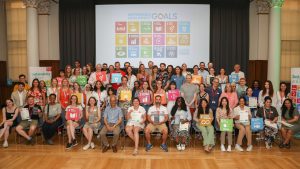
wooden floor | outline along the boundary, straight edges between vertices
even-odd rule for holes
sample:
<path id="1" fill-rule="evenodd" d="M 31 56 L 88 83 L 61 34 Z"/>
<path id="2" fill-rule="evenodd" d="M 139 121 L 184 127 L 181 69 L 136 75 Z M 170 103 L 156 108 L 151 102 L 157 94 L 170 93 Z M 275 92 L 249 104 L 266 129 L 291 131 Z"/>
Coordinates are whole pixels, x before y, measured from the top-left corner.
<path id="1" fill-rule="evenodd" d="M 10 141 L 9 148 L 0 148 L 0 169 L 76 169 L 100 169 L 104 168 L 115 169 L 188 169 L 200 168 L 203 169 L 210 168 L 215 169 L 219 168 L 226 169 L 243 169 L 247 168 L 256 169 L 275 169 L 279 168 L 286 169 L 300 169 L 300 140 L 294 140 L 291 150 L 283 149 L 279 149 L 276 144 L 271 150 L 266 150 L 262 143 L 255 142 L 253 152 L 238 152 L 232 151 L 231 153 L 221 152 L 218 144 L 212 153 L 208 154 L 203 151 L 200 140 L 192 141 L 190 146 L 183 152 L 178 152 L 173 143 L 169 142 L 169 152 L 163 152 L 159 147 L 159 140 L 152 139 L 155 146 L 150 152 L 146 152 L 141 144 L 138 156 L 131 156 L 133 143 L 127 138 L 121 144 L 126 145 L 122 151 L 119 145 L 119 152 L 114 153 L 110 150 L 103 154 L 100 149 L 98 140 L 94 140 L 98 146 L 94 150 L 82 151 L 82 145 L 86 143 L 79 141 L 79 145 L 68 151 L 65 148 L 65 139 L 59 135 L 55 139 L 55 145 L 51 146 L 42 144 L 41 136 L 37 139 L 38 144 L 31 146 L 25 145 L 24 143 L 16 144 L 14 135 L 10 135 Z"/>

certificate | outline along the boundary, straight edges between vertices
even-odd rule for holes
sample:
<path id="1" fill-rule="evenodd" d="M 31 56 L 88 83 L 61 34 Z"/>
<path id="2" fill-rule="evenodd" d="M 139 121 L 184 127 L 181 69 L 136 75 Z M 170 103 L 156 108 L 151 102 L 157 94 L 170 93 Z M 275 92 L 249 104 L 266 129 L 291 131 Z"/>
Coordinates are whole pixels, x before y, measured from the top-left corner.
<path id="1" fill-rule="evenodd" d="M 141 104 L 145 104 L 149 105 L 151 101 L 150 94 L 151 93 L 141 92 L 140 92 L 138 96 Z"/>
<path id="2" fill-rule="evenodd" d="M 257 104 L 258 102 L 257 101 L 257 97 L 249 97 L 249 107 L 252 108 L 257 108 Z"/>
<path id="3" fill-rule="evenodd" d="M 189 123 L 187 122 L 185 123 L 181 124 L 183 123 L 179 123 L 179 131 L 188 131 L 189 129 Z"/>
<path id="4" fill-rule="evenodd" d="M 121 73 L 112 73 L 111 78 L 111 83 L 121 83 L 121 79 L 122 77 Z"/>
<path id="5" fill-rule="evenodd" d="M 178 89 L 174 89 L 176 90 L 169 90 L 168 93 L 168 100 L 171 101 L 176 101 L 177 97 L 181 96 L 180 95 L 180 93 Z"/>
<path id="6" fill-rule="evenodd" d="M 212 120 L 210 116 L 208 115 L 200 115 L 200 121 L 199 119 L 200 126 L 207 126 L 211 125 Z"/>
<path id="7" fill-rule="evenodd" d="M 104 71 L 100 72 L 96 72 L 96 80 L 99 81 L 103 82 L 106 81 L 106 72 Z"/>
<path id="8" fill-rule="evenodd" d="M 88 120 L 90 124 L 94 123 L 95 121 L 95 117 L 92 113 L 91 115 L 90 113 L 89 118 Z"/>
<path id="9" fill-rule="evenodd" d="M 229 82 L 232 83 L 238 83 L 239 79 L 239 74 L 234 73 L 234 74 L 229 75 Z"/>
<path id="10" fill-rule="evenodd" d="M 138 111 L 133 111 L 131 114 L 131 119 L 133 122 L 137 122 L 137 123 L 141 122 L 142 113 L 136 112 Z"/>
<path id="11" fill-rule="evenodd" d="M 68 108 L 66 114 L 66 118 L 67 120 L 71 120 L 78 121 L 79 119 L 79 108 Z"/>
<path id="12" fill-rule="evenodd" d="M 192 75 L 192 83 L 197 84 L 201 84 L 202 82 L 202 76 L 200 75 Z"/>
<path id="13" fill-rule="evenodd" d="M 249 115 L 247 111 L 240 111 L 239 115 L 240 113 L 240 118 L 239 119 L 240 123 L 248 123 L 249 121 L 249 116 L 247 115 Z"/>
<path id="14" fill-rule="evenodd" d="M 59 77 L 56 78 L 58 82 L 58 86 L 61 87 L 63 78 Z"/>
<path id="15" fill-rule="evenodd" d="M 29 112 L 28 108 L 22 108 L 21 111 L 21 119 L 24 120 L 30 120 Z"/>
<path id="16" fill-rule="evenodd" d="M 131 90 L 121 90 L 120 93 L 120 100 L 123 101 L 127 101 L 125 100 L 130 101 L 132 97 L 132 94 Z"/>

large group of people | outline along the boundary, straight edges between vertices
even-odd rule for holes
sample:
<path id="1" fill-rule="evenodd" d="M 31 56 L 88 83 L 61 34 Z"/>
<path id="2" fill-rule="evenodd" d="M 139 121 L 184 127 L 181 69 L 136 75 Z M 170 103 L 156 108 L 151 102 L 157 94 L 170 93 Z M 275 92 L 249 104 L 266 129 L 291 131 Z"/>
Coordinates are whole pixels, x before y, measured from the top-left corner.
<path id="1" fill-rule="evenodd" d="M 14 87 L 10 98 L 6 100 L 6 106 L 2 109 L 3 120 L 0 124 L 0 138 L 4 137 L 3 147 L 8 147 L 8 140 L 10 129 L 15 127 L 17 133 L 26 139 L 28 144 L 35 145 L 34 138 L 38 132 L 42 133 L 45 142 L 50 145 L 54 144 L 52 139 L 59 128 L 66 131 L 68 139 L 65 149 L 71 149 L 78 144 L 76 137 L 76 130 L 81 129 L 88 143 L 83 146 L 83 150 L 94 149 L 96 144 L 92 141 L 95 134 L 101 141 L 102 152 L 107 152 L 110 148 L 117 153 L 117 146 L 121 131 L 125 133 L 134 143 L 133 156 L 138 154 L 140 132 L 144 132 L 146 141 L 145 149 L 149 152 L 152 148 L 151 136 L 155 135 L 162 138 L 160 147 L 163 151 L 168 152 L 167 138 L 169 137 L 176 142 L 177 151 L 184 151 L 189 143 L 192 131 L 199 131 L 203 139 L 203 149 L 207 152 L 211 152 L 215 146 L 217 132 L 220 133 L 221 151 L 232 151 L 233 137 L 233 132 L 238 132 L 237 140 L 234 149 L 238 151 L 243 151 L 243 138 L 247 138 L 247 146 L 246 151 L 252 151 L 252 132 L 259 132 L 263 134 L 267 150 L 271 148 L 280 131 L 282 138 L 279 148 L 290 148 L 293 134 L 300 131 L 299 113 L 294 106 L 289 94 L 286 83 L 282 82 L 277 92 L 274 88 L 271 81 L 266 81 L 261 88 L 259 81 L 254 81 L 250 88 L 247 84 L 245 75 L 240 69 L 240 65 L 236 64 L 232 73 L 227 74 L 224 68 L 220 69 L 219 74 L 216 73 L 213 63 L 208 63 L 207 69 L 203 61 L 198 65 L 194 65 L 191 72 L 188 71 L 186 63 L 175 67 L 162 63 L 158 66 L 151 61 L 148 62 L 148 68 L 141 62 L 137 70 L 132 67 L 129 62 L 124 63 L 123 69 L 118 61 L 113 65 L 97 64 L 94 69 L 92 63 L 82 67 L 77 60 L 74 67 L 66 65 L 65 69 L 60 71 L 59 76 L 52 79 L 48 87 L 44 80 L 34 79 L 30 84 L 26 84 L 26 78 L 23 74 L 19 76 L 19 81 Z M 107 138 L 107 134 L 114 135 L 111 144 Z M 259 123 L 254 125 L 255 119 Z M 227 137 L 227 149 L 225 146 Z"/>

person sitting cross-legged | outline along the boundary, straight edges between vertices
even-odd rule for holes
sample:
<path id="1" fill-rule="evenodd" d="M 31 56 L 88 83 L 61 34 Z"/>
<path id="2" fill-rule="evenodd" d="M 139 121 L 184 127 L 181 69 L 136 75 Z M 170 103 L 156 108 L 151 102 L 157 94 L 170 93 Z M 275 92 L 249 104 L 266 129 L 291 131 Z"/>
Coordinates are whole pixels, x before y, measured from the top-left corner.
<path id="1" fill-rule="evenodd" d="M 27 144 L 32 144 L 33 146 L 33 136 L 36 131 L 38 123 L 38 121 L 42 113 L 42 111 L 41 107 L 34 102 L 34 97 L 32 96 L 28 96 L 27 101 L 27 105 L 21 110 L 21 114 L 22 120 L 18 126 L 16 128 L 17 133 L 27 139 Z M 29 127 L 28 135 L 25 131 L 24 131 L 24 130 Z"/>
<path id="2" fill-rule="evenodd" d="M 153 146 L 150 141 L 151 137 L 151 132 L 153 132 L 157 131 L 162 133 L 162 143 L 160 147 L 166 152 L 168 151 L 168 146 L 167 148 L 166 142 L 168 135 L 168 129 L 166 125 L 166 123 L 168 120 L 168 114 L 167 109 L 166 107 L 161 105 L 161 96 L 159 95 L 158 94 L 155 98 L 155 105 L 149 108 L 147 116 L 149 123 L 146 128 L 145 131 L 145 136 L 147 141 L 146 150 L 147 151 L 149 151 Z"/>

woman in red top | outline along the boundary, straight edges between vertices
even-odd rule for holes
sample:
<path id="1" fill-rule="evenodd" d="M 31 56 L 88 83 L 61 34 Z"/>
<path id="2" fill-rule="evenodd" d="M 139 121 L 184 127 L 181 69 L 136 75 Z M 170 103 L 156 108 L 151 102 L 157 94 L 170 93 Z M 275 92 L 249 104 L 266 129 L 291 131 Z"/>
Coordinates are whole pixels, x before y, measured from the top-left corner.
<path id="1" fill-rule="evenodd" d="M 45 101 L 45 93 L 42 92 L 40 85 L 40 81 L 38 79 L 34 79 L 32 82 L 32 83 L 31 87 L 32 86 L 28 92 L 27 94 L 27 98 L 29 96 L 33 96 L 34 98 L 34 102 L 36 103 L 40 103 L 41 99 L 43 100 L 41 101 Z"/>
<path id="2" fill-rule="evenodd" d="M 65 110 L 65 109 L 68 105 L 70 98 L 71 94 L 71 90 L 69 88 L 69 83 L 67 79 L 63 79 L 62 82 L 62 86 L 59 91 L 58 98 L 58 99 L 61 104 L 63 110 Z"/>

